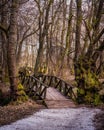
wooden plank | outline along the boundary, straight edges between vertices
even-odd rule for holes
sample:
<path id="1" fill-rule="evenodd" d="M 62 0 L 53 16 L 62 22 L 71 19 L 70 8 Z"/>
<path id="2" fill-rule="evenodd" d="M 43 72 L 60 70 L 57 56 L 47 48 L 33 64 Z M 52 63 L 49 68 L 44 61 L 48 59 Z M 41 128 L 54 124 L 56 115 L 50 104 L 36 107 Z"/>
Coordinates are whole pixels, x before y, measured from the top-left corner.
<path id="1" fill-rule="evenodd" d="M 46 98 L 48 100 L 65 100 L 66 98 L 59 92 L 57 92 L 59 91 L 54 88 L 50 87 L 47 89 Z"/>
<path id="2" fill-rule="evenodd" d="M 45 102 L 47 104 L 48 108 L 63 108 L 76 107 L 76 106 L 72 100 L 70 99 L 68 99 L 59 92 L 59 91 L 54 88 L 51 88 L 51 87 L 47 89 L 46 97 Z"/>

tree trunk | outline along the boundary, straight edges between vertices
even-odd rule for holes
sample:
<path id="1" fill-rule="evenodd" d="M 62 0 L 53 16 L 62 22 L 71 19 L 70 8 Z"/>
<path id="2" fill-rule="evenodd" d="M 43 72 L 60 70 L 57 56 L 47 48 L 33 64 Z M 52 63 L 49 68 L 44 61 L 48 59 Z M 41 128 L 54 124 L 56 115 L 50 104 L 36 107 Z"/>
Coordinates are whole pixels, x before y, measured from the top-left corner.
<path id="1" fill-rule="evenodd" d="M 2 31 L 1 34 L 2 48 L 2 59 L 3 57 L 2 62 L 2 81 L 5 81 L 5 79 L 7 75 L 8 71 L 7 73 L 7 38 L 5 32 Z M 7 5 L 5 5 L 2 9 L 1 19 L 1 23 L 6 29 L 7 27 L 7 21 L 8 23 L 7 16 L 7 12 L 6 14 L 7 10 Z M 6 0 L 2 0 L 2 3 L 8 2 Z"/>
<path id="2" fill-rule="evenodd" d="M 20 44 L 18 45 L 18 49 L 16 57 L 16 63 L 18 68 L 19 68 L 21 56 L 22 47 L 23 43 L 22 45 L 23 41 L 21 44 L 21 42 L 17 44 Z"/>
<path id="3" fill-rule="evenodd" d="M 70 62 L 71 64 L 70 59 L 70 55 L 72 40 L 72 22 L 73 12 L 72 8 L 73 4 L 73 0 L 71 0 L 70 3 L 69 11 L 68 24 L 66 36 L 66 45 L 67 59 L 67 64 L 69 69 L 71 69 L 71 67 L 69 66 L 71 66 Z"/>
<path id="4" fill-rule="evenodd" d="M 17 0 L 12 0 L 11 6 L 10 19 L 10 25 L 8 35 L 8 44 L 7 51 L 8 69 L 10 82 L 11 96 L 13 100 L 16 100 L 17 96 L 17 86 L 16 71 L 16 50 L 17 34 L 17 23 L 18 9 L 18 5 L 19 7 L 18 2 Z"/>
<path id="5" fill-rule="evenodd" d="M 47 36 L 49 25 L 48 23 L 49 13 L 51 5 L 52 4 L 54 0 L 49 0 L 47 7 L 46 6 L 45 19 L 43 28 L 42 30 L 42 25 L 41 27 L 43 20 L 42 22 L 41 15 L 40 13 L 39 22 L 39 30 L 40 28 L 39 33 L 39 47 L 37 56 L 36 60 L 35 69 L 34 70 L 35 74 L 37 74 L 40 66 L 43 60 L 42 61 L 43 57 L 43 48 L 44 44 L 46 35 Z"/>
<path id="6" fill-rule="evenodd" d="M 81 29 L 82 15 L 82 9 L 81 11 L 82 4 L 82 0 L 77 0 L 79 1 L 76 0 L 77 8 L 77 13 L 76 26 L 76 32 L 75 36 L 76 34 L 75 39 L 75 50 L 74 63 L 75 77 L 76 79 L 77 75 L 78 65 L 77 66 L 78 62 L 78 59 L 80 55 L 80 43 L 81 33 Z"/>
<path id="7" fill-rule="evenodd" d="M 97 72 L 97 67 L 96 63 L 101 54 L 104 49 L 104 40 L 101 42 L 100 43 L 99 48 L 98 46 L 95 50 L 95 46 L 100 39 L 103 31 L 102 29 L 101 33 L 97 34 L 99 32 L 99 28 L 101 16 L 101 13 L 97 19 L 97 17 L 96 18 L 96 22 L 92 24 L 93 28 L 93 32 L 92 35 L 90 34 L 91 39 L 90 42 L 88 49 L 85 55 L 83 54 L 77 55 L 78 53 L 78 48 L 76 48 L 75 57 L 75 77 L 78 87 L 78 102 L 81 103 L 85 103 L 97 105 L 102 102 L 101 98 L 99 94 L 99 90 L 101 89 L 101 85 L 98 79 Z M 78 47 L 79 39 L 79 35 L 77 34 L 81 31 L 77 31 L 77 30 L 79 30 L 78 27 L 76 27 L 76 44 L 77 42 L 76 47 Z M 102 9 L 101 3 L 103 4 L 102 0 L 100 0 L 98 6 L 98 10 L 96 9 L 98 11 L 102 12 L 103 7 Z M 98 12 L 97 11 L 96 16 L 97 16 Z M 97 36 L 97 41 L 96 39 Z"/>

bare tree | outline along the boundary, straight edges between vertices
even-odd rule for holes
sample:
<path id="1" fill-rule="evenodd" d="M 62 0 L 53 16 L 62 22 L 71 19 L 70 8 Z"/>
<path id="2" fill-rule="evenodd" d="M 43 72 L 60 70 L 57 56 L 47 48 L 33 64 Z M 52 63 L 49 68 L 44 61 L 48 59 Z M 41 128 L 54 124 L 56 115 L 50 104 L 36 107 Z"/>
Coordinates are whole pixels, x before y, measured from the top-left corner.
<path id="1" fill-rule="evenodd" d="M 39 2 L 35 0 L 35 1 L 37 4 L 40 15 L 39 13 L 40 17 L 39 15 L 39 47 L 36 60 L 35 69 L 34 71 L 35 73 L 36 74 L 39 68 L 39 64 L 40 65 L 42 61 L 43 51 L 43 47 L 45 40 L 45 38 L 48 32 L 49 25 L 48 21 L 51 4 L 53 3 L 53 0 L 49 0 L 49 2 L 47 2 L 45 13 L 44 20 L 44 24 L 43 21 L 43 16 L 41 15 L 45 12 L 41 12 L 40 2 L 39 4 Z M 45 9 L 41 10 L 44 11 L 44 10 Z"/>

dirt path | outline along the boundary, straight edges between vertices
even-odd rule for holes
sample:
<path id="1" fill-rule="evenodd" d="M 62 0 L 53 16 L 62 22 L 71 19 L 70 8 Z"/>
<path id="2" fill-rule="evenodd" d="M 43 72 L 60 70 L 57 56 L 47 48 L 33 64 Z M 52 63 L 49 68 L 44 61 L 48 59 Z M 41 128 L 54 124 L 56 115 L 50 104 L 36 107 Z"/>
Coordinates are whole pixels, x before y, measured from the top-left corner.
<path id="1" fill-rule="evenodd" d="M 31 116 L 27 118 L 23 119 L 11 124 L 6 126 L 0 127 L 0 130 L 94 130 L 94 127 L 93 118 L 95 114 L 100 112 L 100 110 L 99 109 L 83 108 L 68 108 L 64 109 L 48 109 L 40 110 L 40 111 L 35 113 Z"/>

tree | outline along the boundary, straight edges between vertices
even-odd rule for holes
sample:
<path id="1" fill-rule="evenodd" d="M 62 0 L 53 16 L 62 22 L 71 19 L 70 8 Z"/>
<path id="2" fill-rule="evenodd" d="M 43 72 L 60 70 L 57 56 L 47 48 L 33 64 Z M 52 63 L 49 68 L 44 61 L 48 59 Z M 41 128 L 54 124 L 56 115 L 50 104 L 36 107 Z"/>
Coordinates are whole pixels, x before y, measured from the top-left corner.
<path id="1" fill-rule="evenodd" d="M 75 52 L 74 63 L 75 77 L 77 77 L 77 69 L 79 69 L 79 67 L 77 65 L 78 60 L 80 53 L 80 43 L 81 45 L 80 41 L 81 33 L 81 29 L 82 15 L 82 9 L 81 11 L 82 5 L 82 0 L 77 0 L 79 1 L 76 0 L 77 9 L 77 13 L 76 18 L 77 16 L 76 21 L 76 31 L 75 35 L 76 33 L 75 42 Z"/>
<path id="2" fill-rule="evenodd" d="M 80 26 L 78 26 L 80 23 L 81 22 L 77 20 L 81 17 L 78 17 L 78 13 L 81 8 L 81 5 L 78 0 L 77 2 L 76 0 L 77 6 L 77 16 L 76 31 L 76 42 L 75 59 L 75 78 L 78 85 L 78 101 L 81 103 L 85 102 L 88 103 L 92 103 L 96 105 L 97 104 L 101 102 L 101 97 L 100 99 L 99 91 L 101 87 L 100 82 L 99 83 L 97 72 L 98 68 L 97 61 L 104 49 L 104 40 L 101 40 L 101 38 L 104 33 L 104 29 L 103 28 L 100 32 L 100 21 L 102 16 L 103 4 L 104 2 L 101 0 L 99 2 L 95 4 L 93 6 L 93 0 L 92 2 L 93 10 L 93 14 L 92 19 L 90 23 L 90 28 L 86 21 L 85 22 L 85 26 L 87 31 L 87 35 L 89 39 L 89 41 L 88 39 L 89 45 L 87 51 L 82 56 L 80 53 L 80 35 L 81 33 Z M 98 47 L 97 44 L 97 43 L 99 43 Z M 97 4 L 97 8 L 95 5 Z M 79 3 L 80 6 L 79 6 L 78 6 Z M 80 7 L 80 9 L 78 9 L 79 7 Z M 96 7 L 96 12 L 95 10 Z"/>
<path id="3" fill-rule="evenodd" d="M 7 50 L 6 52 L 7 48 L 7 40 L 5 32 L 2 30 L 1 33 L 1 39 L 2 53 L 2 60 L 0 61 L 2 61 L 1 65 L 2 63 L 1 67 L 2 65 L 2 80 L 3 82 L 6 77 L 8 75 L 6 74 L 7 72 L 7 68 L 8 70 L 7 65 Z M 8 12 L 8 9 L 7 0 L 2 0 L 1 3 L 2 7 L 1 5 L 1 25 L 6 28 L 8 27 L 8 14 L 5 12 Z"/>
<path id="4" fill-rule="evenodd" d="M 8 68 L 10 83 L 11 97 L 12 95 L 13 100 L 16 100 L 17 96 L 17 82 L 16 75 L 17 77 L 16 70 L 16 51 L 17 35 L 17 18 L 18 14 L 19 4 L 17 0 L 12 0 L 11 4 L 10 17 L 10 23 L 8 32 L 7 51 L 8 64 Z"/>
<path id="5" fill-rule="evenodd" d="M 51 4 L 52 4 L 54 0 L 49 0 L 49 2 L 47 2 L 45 13 L 44 20 L 44 24 L 43 21 L 43 16 L 44 12 L 41 11 L 44 11 L 44 7 L 43 10 L 41 10 L 40 3 L 39 2 L 35 0 L 35 3 L 36 1 L 38 8 L 40 17 L 39 15 L 39 47 L 36 60 L 35 68 L 34 71 L 36 75 L 39 69 L 40 64 L 41 66 L 43 54 L 43 49 L 45 41 L 45 38 L 48 32 L 49 25 L 48 22 L 49 15 Z"/>

